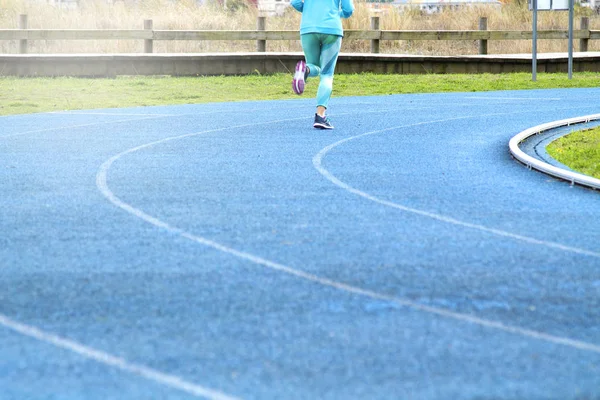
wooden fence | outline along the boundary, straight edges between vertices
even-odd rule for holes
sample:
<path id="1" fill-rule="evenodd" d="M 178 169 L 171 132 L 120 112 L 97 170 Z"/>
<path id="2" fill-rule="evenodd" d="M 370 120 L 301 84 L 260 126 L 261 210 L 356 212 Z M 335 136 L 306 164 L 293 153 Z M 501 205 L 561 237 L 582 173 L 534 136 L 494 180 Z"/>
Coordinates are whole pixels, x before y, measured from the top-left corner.
<path id="1" fill-rule="evenodd" d="M 299 40 L 299 31 L 267 31 L 265 17 L 258 17 L 256 30 L 232 31 L 198 30 L 153 30 L 153 20 L 144 20 L 143 25 L 144 29 L 137 30 L 109 29 L 105 30 L 55 29 L 50 30 L 28 29 L 27 15 L 20 15 L 19 29 L 0 29 L 0 40 L 19 40 L 19 53 L 24 54 L 28 53 L 28 41 L 37 40 L 139 40 L 144 42 L 143 53 L 153 53 L 153 41 L 185 40 L 202 41 L 223 41 L 256 40 L 256 52 L 266 52 L 266 41 L 281 40 Z M 479 54 L 486 55 L 489 40 L 532 40 L 532 31 L 487 30 L 487 18 L 480 18 L 479 23 L 479 30 L 402 30 L 379 30 L 379 17 L 371 17 L 371 25 L 369 30 L 345 30 L 345 38 L 352 40 L 369 40 L 371 45 L 371 53 L 379 53 L 380 43 L 383 40 L 397 41 L 402 40 L 440 40 L 449 41 L 456 40 L 479 41 Z M 579 51 L 588 51 L 588 41 L 600 39 L 600 31 L 589 30 L 589 19 L 583 16 L 580 21 L 580 29 L 573 31 L 573 38 L 579 40 Z M 568 39 L 568 30 L 538 30 L 538 39 Z"/>

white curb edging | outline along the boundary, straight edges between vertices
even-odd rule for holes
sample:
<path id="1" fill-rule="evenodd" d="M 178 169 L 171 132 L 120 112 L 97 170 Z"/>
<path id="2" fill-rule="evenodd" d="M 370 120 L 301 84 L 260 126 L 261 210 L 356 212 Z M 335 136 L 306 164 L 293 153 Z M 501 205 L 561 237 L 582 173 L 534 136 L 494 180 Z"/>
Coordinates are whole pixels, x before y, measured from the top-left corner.
<path id="1" fill-rule="evenodd" d="M 572 184 L 578 184 L 588 186 L 595 189 L 600 189 L 600 180 L 589 176 L 559 168 L 534 158 L 526 154 L 519 148 L 519 144 L 523 141 L 532 136 L 554 128 L 588 122 L 600 119 L 600 114 L 593 114 L 585 116 L 555 121 L 543 124 L 533 127 L 521 132 L 512 138 L 509 142 L 509 148 L 512 155 L 518 160 L 529 167 L 545 173 L 568 181 Z"/>

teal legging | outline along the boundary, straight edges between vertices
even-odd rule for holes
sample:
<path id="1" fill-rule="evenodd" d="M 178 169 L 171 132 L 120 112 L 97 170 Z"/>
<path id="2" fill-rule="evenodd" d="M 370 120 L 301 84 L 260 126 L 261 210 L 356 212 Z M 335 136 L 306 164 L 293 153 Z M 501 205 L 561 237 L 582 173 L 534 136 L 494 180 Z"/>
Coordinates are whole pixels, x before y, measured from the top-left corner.
<path id="1" fill-rule="evenodd" d="M 301 35 L 301 43 L 305 56 L 307 65 L 310 71 L 309 77 L 313 77 L 320 76 L 320 81 L 317 93 L 317 106 L 322 106 L 327 108 L 330 97 L 331 97 L 334 72 L 342 41 L 342 36 L 314 33 Z"/>

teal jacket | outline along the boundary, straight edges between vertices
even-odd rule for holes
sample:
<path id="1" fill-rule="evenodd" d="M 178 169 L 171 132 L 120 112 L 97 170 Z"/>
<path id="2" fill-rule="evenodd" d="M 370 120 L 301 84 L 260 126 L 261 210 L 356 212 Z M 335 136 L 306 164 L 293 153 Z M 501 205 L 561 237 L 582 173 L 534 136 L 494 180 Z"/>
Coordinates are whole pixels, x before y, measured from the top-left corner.
<path id="1" fill-rule="evenodd" d="M 349 18 L 352 14 L 354 10 L 353 0 L 292 0 L 291 4 L 294 8 L 302 13 L 300 32 L 301 35 L 310 33 L 333 34 L 331 35 L 343 36 L 343 31 L 341 18 Z"/>

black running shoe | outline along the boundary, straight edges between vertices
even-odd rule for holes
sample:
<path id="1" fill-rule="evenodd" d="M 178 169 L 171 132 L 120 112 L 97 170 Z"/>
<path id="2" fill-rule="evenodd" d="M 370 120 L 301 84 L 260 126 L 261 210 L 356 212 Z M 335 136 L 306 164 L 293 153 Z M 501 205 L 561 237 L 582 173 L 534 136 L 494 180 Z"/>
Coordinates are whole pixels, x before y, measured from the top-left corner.
<path id="1" fill-rule="evenodd" d="M 315 113 L 315 117 L 313 126 L 314 128 L 323 129 L 334 129 L 334 127 L 331 123 L 327 116 L 323 117 L 322 117 Z"/>

